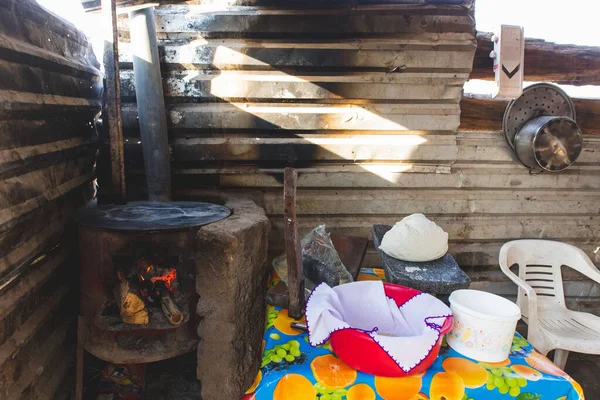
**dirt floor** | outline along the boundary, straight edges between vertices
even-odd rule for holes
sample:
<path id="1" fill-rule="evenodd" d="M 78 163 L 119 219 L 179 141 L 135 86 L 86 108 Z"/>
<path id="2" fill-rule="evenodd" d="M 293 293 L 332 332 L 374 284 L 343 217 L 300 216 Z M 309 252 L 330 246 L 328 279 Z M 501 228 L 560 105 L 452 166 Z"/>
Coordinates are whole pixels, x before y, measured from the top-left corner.
<path id="1" fill-rule="evenodd" d="M 201 390 L 200 383 L 196 378 L 196 351 L 175 358 L 148 364 L 145 370 L 145 389 L 142 400 L 200 400 Z M 97 400 L 102 387 L 102 376 L 106 363 L 90 354 L 86 354 L 84 381 L 84 399 Z M 106 400 L 118 399 L 118 397 L 107 396 L 99 398 Z"/>
<path id="2" fill-rule="evenodd" d="M 600 355 L 589 355 L 574 353 L 570 353 L 565 370 L 571 377 L 581 384 L 587 400 L 593 400 L 600 399 Z M 551 352 L 550 357 L 552 358 L 553 354 Z"/>

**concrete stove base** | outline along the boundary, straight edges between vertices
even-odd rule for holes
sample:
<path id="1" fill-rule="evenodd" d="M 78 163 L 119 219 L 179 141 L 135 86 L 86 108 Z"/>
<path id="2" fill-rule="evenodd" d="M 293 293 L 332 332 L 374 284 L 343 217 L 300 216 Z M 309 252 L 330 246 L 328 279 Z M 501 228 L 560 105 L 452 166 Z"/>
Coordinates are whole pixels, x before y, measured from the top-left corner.
<path id="1" fill-rule="evenodd" d="M 233 211 L 229 218 L 203 227 L 197 232 L 196 289 L 200 297 L 197 310 L 200 321 L 198 328 L 199 341 L 197 353 L 198 358 L 197 375 L 202 387 L 202 399 L 207 400 L 239 399 L 254 379 L 259 367 L 264 319 L 264 307 L 267 277 L 267 243 L 270 224 L 262 209 L 249 200 L 232 200 L 225 205 Z"/>

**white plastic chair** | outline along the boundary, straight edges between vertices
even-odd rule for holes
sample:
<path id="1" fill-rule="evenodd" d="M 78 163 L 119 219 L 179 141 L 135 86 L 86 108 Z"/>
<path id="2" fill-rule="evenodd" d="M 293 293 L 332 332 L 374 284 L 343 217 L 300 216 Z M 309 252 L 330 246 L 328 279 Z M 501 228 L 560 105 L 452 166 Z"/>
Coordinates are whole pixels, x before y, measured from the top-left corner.
<path id="1" fill-rule="evenodd" d="M 600 272 L 585 253 L 577 247 L 559 242 L 544 240 L 519 240 L 506 243 L 500 250 L 499 263 L 504 274 L 519 286 L 517 302 L 521 310 L 523 320 L 528 324 L 528 341 L 545 356 L 550 350 L 555 350 L 554 363 L 563 370 L 570 351 L 591 354 L 600 354 L 600 317 L 587 313 L 572 311 L 566 308 L 565 303 L 561 270 L 562 266 L 570 267 L 600 284 Z M 516 264 L 518 268 L 518 277 L 509 268 Z"/>

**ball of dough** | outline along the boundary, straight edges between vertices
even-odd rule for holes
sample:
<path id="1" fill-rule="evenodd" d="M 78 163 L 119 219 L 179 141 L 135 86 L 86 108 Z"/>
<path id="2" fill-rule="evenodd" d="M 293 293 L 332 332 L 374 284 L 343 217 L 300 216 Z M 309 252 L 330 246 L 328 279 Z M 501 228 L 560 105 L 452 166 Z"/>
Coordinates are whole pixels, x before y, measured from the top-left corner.
<path id="1" fill-rule="evenodd" d="M 422 262 L 435 260 L 445 255 L 448 250 L 448 235 L 443 229 L 423 215 L 419 213 L 408 216 L 395 224 L 384 236 L 379 248 L 391 257 L 405 261 Z"/>

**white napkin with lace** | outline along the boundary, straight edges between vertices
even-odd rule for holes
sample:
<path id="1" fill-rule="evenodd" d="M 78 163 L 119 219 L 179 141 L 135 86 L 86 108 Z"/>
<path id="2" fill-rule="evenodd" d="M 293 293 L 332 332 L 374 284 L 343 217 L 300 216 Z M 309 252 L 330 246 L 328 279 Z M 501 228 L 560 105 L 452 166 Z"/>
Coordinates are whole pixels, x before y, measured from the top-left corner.
<path id="1" fill-rule="evenodd" d="M 441 329 L 446 317 L 451 316 L 451 310 L 443 302 L 428 294 L 423 293 L 414 297 L 399 307 L 393 300 L 385 295 L 383 283 L 379 281 L 366 281 L 344 284 L 332 288 L 323 283 L 316 287 L 308 299 L 306 307 L 306 318 L 309 336 L 309 341 L 312 346 L 317 346 L 326 342 L 334 331 L 351 328 L 366 332 L 386 351 L 402 370 L 408 373 L 417 366 L 428 356 L 439 338 Z"/>

